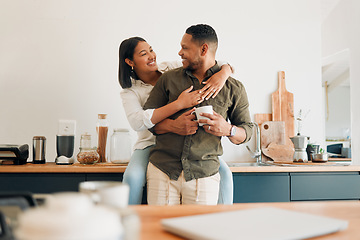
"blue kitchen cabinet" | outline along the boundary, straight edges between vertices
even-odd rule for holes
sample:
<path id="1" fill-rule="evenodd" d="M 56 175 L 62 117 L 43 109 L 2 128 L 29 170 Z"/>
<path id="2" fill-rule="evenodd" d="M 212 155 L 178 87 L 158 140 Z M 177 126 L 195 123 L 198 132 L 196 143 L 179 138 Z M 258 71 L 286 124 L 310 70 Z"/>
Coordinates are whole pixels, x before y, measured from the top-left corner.
<path id="1" fill-rule="evenodd" d="M 356 200 L 360 199 L 360 177 L 359 172 L 322 172 L 320 173 L 290 173 L 291 179 L 291 201 L 318 200 Z"/>
<path id="2" fill-rule="evenodd" d="M 78 191 L 78 187 L 80 182 L 87 181 L 122 181 L 123 173 L 0 173 L 0 191 L 8 192 L 9 191 L 29 191 L 33 193 L 50 193 L 70 191 Z"/>
<path id="3" fill-rule="evenodd" d="M 307 172 L 295 173 L 291 172 L 273 173 L 267 173 L 247 172 L 249 173 L 233 172 L 234 188 L 234 203 L 259 202 L 282 202 L 297 201 L 320 200 L 360 200 L 360 177 L 359 172 Z M 0 173 L 0 191 L 4 192 L 13 191 L 29 191 L 35 193 L 51 193 L 69 191 L 78 191 L 78 186 L 80 182 L 87 181 L 122 181 L 123 177 L 123 173 Z M 146 186 L 142 202 L 146 204 Z"/>
<path id="4" fill-rule="evenodd" d="M 290 177 L 288 173 L 233 173 L 234 189 L 234 203 L 259 202 L 290 202 Z"/>
<path id="5" fill-rule="evenodd" d="M 85 181 L 85 174 L 61 173 L 0 173 L 0 191 L 8 192 L 9 191 L 29 191 L 33 193 L 49 193 L 69 191 L 78 191 L 78 186 L 80 182 Z"/>

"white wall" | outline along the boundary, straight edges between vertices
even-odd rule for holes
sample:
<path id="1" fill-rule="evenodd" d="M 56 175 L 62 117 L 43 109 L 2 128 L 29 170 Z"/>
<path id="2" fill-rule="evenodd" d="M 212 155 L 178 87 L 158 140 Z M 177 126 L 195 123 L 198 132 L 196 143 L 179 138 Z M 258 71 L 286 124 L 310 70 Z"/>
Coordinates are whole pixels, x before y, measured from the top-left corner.
<path id="1" fill-rule="evenodd" d="M 0 0 L 0 105 L 1 109 L 0 126 L 0 143 L 31 144 L 32 136 L 44 134 L 47 138 L 47 161 L 55 161 L 55 140 L 58 119 L 73 119 L 77 121 L 76 155 L 78 151 L 80 133 L 88 131 L 95 137 L 95 125 L 98 113 L 107 113 L 111 127 L 129 127 L 122 106 L 119 94 L 120 88 L 117 81 L 118 61 L 118 45 L 124 39 L 136 35 L 145 37 L 158 54 L 158 62 L 166 60 L 177 60 L 180 40 L 186 28 L 192 24 L 205 23 L 212 25 L 218 33 L 219 41 L 218 59 L 229 61 L 236 69 L 235 77 L 245 84 L 250 102 L 250 113 L 271 113 L 271 94 L 278 88 L 277 71 L 286 71 L 286 84 L 287 90 L 294 93 L 295 113 L 300 109 L 311 110 L 303 125 L 303 134 L 311 136 L 312 140 L 323 142 L 325 134 L 321 94 L 321 17 L 319 0 L 249 0 L 199 1 L 185 0 L 175 3 L 165 0 L 152 1 L 86 0 Z M 250 159 L 244 146 L 234 146 L 224 139 L 225 149 L 224 159 L 228 161 L 245 161 Z M 253 149 L 253 140 L 250 144 Z"/>
<path id="2" fill-rule="evenodd" d="M 322 31 L 322 55 L 325 57 L 344 49 L 349 48 L 350 54 L 350 84 L 351 122 L 352 150 L 352 159 L 355 164 L 360 164 L 360 160 L 359 156 L 360 152 L 360 126 L 356 123 L 360 122 L 360 111 L 359 107 L 360 97 L 359 93 L 360 87 L 360 67 L 359 69 L 360 61 L 360 29 L 359 25 L 360 19 L 360 1 L 356 0 L 341 0 L 325 21 L 323 22 Z"/>

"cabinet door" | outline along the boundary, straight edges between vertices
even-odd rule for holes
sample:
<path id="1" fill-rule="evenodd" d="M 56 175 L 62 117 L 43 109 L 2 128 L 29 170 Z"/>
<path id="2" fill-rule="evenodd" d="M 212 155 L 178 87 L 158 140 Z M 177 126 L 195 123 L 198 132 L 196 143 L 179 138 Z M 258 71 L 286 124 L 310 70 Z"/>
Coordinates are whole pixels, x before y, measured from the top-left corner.
<path id="1" fill-rule="evenodd" d="M 289 173 L 233 173 L 234 183 L 234 203 L 257 202 L 286 202 L 290 201 L 289 180 Z"/>
<path id="2" fill-rule="evenodd" d="M 358 172 L 341 172 L 337 173 L 333 172 L 326 172 L 322 173 L 291 173 L 291 201 L 302 200 L 343 200 L 360 199 L 360 176 Z"/>
<path id="3" fill-rule="evenodd" d="M 63 173 L 0 173 L 0 191 L 29 191 L 33 193 L 49 193 L 69 191 L 78 191 L 78 186 L 80 182 L 85 181 L 85 174 L 79 174 L 69 173 L 71 174 Z"/>

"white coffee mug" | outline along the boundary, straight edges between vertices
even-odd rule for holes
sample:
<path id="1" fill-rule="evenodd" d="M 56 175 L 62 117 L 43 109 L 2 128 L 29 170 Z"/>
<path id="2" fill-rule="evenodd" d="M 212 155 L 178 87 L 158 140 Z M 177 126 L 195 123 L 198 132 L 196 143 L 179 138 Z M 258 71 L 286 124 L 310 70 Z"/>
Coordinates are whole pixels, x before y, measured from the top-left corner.
<path id="1" fill-rule="evenodd" d="M 204 106 L 196 108 L 195 111 L 197 119 L 197 120 L 204 119 L 210 119 L 204 116 L 201 116 L 200 113 L 204 113 L 213 114 L 213 109 L 212 105 L 206 105 L 208 106 Z M 199 123 L 199 126 L 203 126 L 205 124 L 203 123 Z"/>
<path id="2" fill-rule="evenodd" d="M 113 207 L 120 208 L 124 208 L 128 206 L 129 196 L 129 186 L 125 183 L 114 181 L 88 181 L 79 183 L 79 191 L 83 193 L 88 194 L 95 203 L 98 203 Z"/>

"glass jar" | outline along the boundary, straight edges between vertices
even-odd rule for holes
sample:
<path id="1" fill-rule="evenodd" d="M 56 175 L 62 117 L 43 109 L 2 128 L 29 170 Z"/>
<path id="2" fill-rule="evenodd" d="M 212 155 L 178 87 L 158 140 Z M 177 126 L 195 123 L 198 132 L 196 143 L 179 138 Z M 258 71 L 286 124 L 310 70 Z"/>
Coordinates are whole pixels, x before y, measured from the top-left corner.
<path id="1" fill-rule="evenodd" d="M 98 136 L 98 144 L 97 151 L 100 157 L 99 161 L 100 163 L 104 163 L 107 161 L 106 158 L 106 147 L 108 131 L 108 127 L 109 125 L 106 118 L 107 116 L 107 114 L 98 114 L 98 119 L 96 127 L 97 132 Z"/>
<path id="2" fill-rule="evenodd" d="M 116 128 L 118 129 L 114 129 L 114 131 L 111 137 L 110 144 L 110 161 L 113 163 L 128 163 L 130 159 L 131 155 L 131 140 L 130 136 L 129 131 L 128 129 Z"/>
<path id="3" fill-rule="evenodd" d="M 77 160 L 82 164 L 94 164 L 99 161 L 99 155 L 97 152 L 96 147 L 94 148 L 91 147 L 91 135 L 87 133 L 81 135 L 80 144 L 80 151 L 77 155 Z"/>

